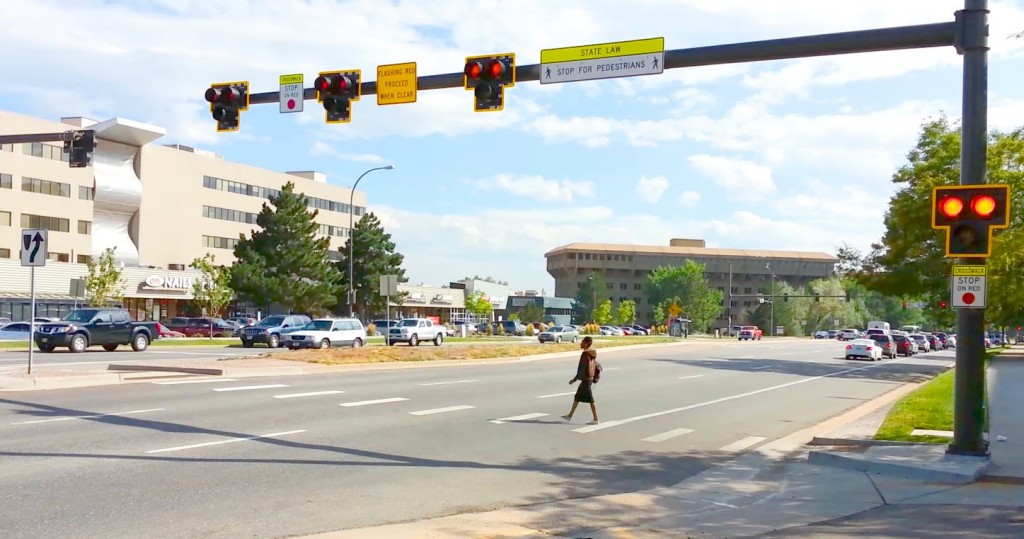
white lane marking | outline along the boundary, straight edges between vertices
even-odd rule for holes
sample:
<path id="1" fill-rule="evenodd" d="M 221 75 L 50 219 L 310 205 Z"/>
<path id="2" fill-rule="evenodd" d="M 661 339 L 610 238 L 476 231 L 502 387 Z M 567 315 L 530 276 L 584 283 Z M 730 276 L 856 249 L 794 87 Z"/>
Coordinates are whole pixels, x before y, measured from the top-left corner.
<path id="1" fill-rule="evenodd" d="M 341 403 L 340 406 L 347 407 L 353 407 L 377 404 L 381 404 L 404 401 L 410 400 L 407 398 L 384 398 L 386 399 L 381 399 L 351 402 Z"/>
<path id="2" fill-rule="evenodd" d="M 771 367 L 770 365 L 766 366 L 760 366 L 751 368 L 751 370 L 762 370 L 767 369 Z"/>
<path id="3" fill-rule="evenodd" d="M 621 367 L 607 367 L 609 368 L 605 368 L 602 370 L 608 371 L 617 370 L 621 370 Z"/>
<path id="4" fill-rule="evenodd" d="M 458 405 L 454 406 L 410 412 L 408 412 L 412 415 L 420 416 L 441 413 L 471 409 L 475 408 L 475 406 L 467 405 Z"/>
<path id="5" fill-rule="evenodd" d="M 690 410 L 751 396 L 813 381 L 821 379 L 864 370 L 885 365 L 891 365 L 897 362 L 903 361 L 903 359 L 898 359 L 889 362 L 843 370 L 827 374 L 793 381 L 748 392 L 724 397 L 677 408 L 636 416 L 629 418 L 601 423 L 597 425 L 591 425 L 576 429 L 572 432 L 587 433 L 637 421 Z"/>
<path id="6" fill-rule="evenodd" d="M 164 381 L 156 381 L 151 383 L 158 385 L 170 385 L 191 384 L 204 383 L 227 382 L 232 382 L 237 381 L 236 379 L 226 378 L 212 378 L 210 379 L 194 379 L 186 380 Z"/>
<path id="7" fill-rule="evenodd" d="M 310 392 L 304 393 L 284 394 L 278 395 L 274 395 L 273 398 L 278 399 L 298 398 L 305 397 L 328 395 L 339 394 L 344 393 L 344 391 L 336 390 L 327 390 L 329 391 Z"/>
<path id="8" fill-rule="evenodd" d="M 911 435 L 916 436 L 925 436 L 948 437 L 953 437 L 954 435 L 953 431 L 936 430 L 924 429 L 914 429 L 911 433 Z"/>
<path id="9" fill-rule="evenodd" d="M 434 386 L 443 385 L 458 384 L 476 382 L 480 380 L 463 380 L 451 381 L 428 383 L 422 383 L 417 385 L 426 387 L 427 386 Z"/>
<path id="10" fill-rule="evenodd" d="M 269 384 L 267 385 L 245 386 L 230 387 L 218 388 L 214 388 L 213 391 L 220 392 L 251 390 L 266 389 L 275 388 L 290 387 L 285 384 Z"/>
<path id="11" fill-rule="evenodd" d="M 537 398 L 541 399 L 557 397 L 573 395 L 575 394 L 575 391 L 571 391 L 569 392 L 560 393 L 538 396 Z"/>
<path id="12" fill-rule="evenodd" d="M 734 452 L 740 451 L 764 441 L 767 438 L 754 436 L 750 436 L 736 441 L 720 448 L 721 451 Z"/>
<path id="13" fill-rule="evenodd" d="M 683 380 L 692 379 L 702 377 L 705 375 L 691 375 L 689 376 L 684 376 L 679 378 L 679 380 Z"/>
<path id="14" fill-rule="evenodd" d="M 243 437 L 231 438 L 224 440 L 167 448 L 146 451 L 146 454 L 151 454 L 178 451 L 197 448 L 213 446 L 239 442 L 265 438 L 271 438 L 306 432 L 306 430 L 295 430 L 290 431 Z"/>
<path id="15" fill-rule="evenodd" d="M 679 428 L 645 438 L 641 441 L 657 443 L 668 440 L 680 436 L 694 432 L 692 429 L 683 428 Z"/>
<path id="16" fill-rule="evenodd" d="M 104 417 L 119 416 L 152 412 L 161 411 L 166 410 L 163 408 L 159 408 L 155 409 L 148 409 L 102 414 L 75 416 L 69 416 L 36 420 L 18 422 L 10 423 L 14 425 L 33 424 L 73 420 L 99 418 Z"/>
<path id="17" fill-rule="evenodd" d="M 738 356 L 737 359 L 752 359 L 756 356 L 750 355 L 746 355 L 742 356 Z"/>
<path id="18" fill-rule="evenodd" d="M 517 416 L 508 417 L 495 420 L 491 420 L 490 422 L 496 424 L 502 424 L 506 422 L 510 422 L 526 420 L 542 417 L 550 415 L 546 413 L 531 413 Z"/>

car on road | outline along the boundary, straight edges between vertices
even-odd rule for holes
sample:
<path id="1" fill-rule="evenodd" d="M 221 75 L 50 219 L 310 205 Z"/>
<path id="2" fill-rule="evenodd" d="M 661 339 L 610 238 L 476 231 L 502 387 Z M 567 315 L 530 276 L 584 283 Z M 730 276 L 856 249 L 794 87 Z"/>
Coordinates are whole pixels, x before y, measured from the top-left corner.
<path id="1" fill-rule="evenodd" d="M 761 340 L 763 335 L 763 331 L 759 327 L 755 326 L 742 326 L 742 327 L 738 335 L 738 340 Z"/>
<path id="2" fill-rule="evenodd" d="M 253 326 L 240 329 L 238 333 L 243 346 L 247 348 L 252 347 L 256 342 L 265 344 L 270 348 L 276 348 L 282 346 L 283 336 L 295 331 L 301 330 L 311 322 L 310 316 L 302 315 L 273 315 L 263 318 L 260 322 Z"/>
<path id="3" fill-rule="evenodd" d="M 569 342 L 576 343 L 579 336 L 579 334 L 573 326 L 554 326 L 538 335 L 538 340 L 540 343 L 549 342 L 560 343 L 564 341 Z"/>
<path id="4" fill-rule="evenodd" d="M 18 322 L 16 323 L 0 324 L 0 340 L 10 340 L 27 341 L 29 338 L 30 324 L 26 322 Z"/>
<path id="5" fill-rule="evenodd" d="M 443 343 L 446 332 L 445 326 L 438 325 L 434 325 L 432 320 L 428 318 L 407 318 L 402 320 L 395 326 L 388 329 L 387 340 L 389 346 L 393 346 L 396 342 L 404 342 L 409 344 L 409 346 L 417 346 L 424 341 L 433 341 L 435 346 L 439 346 Z"/>
<path id="6" fill-rule="evenodd" d="M 324 349 L 334 347 L 345 347 L 360 348 L 367 342 L 366 330 L 358 319 L 352 318 L 326 318 L 312 320 L 309 324 L 299 330 L 286 334 L 284 344 L 291 350 L 303 348 L 317 348 Z"/>
<path id="7" fill-rule="evenodd" d="M 911 356 L 916 354 L 918 350 L 918 345 L 911 337 L 900 334 L 898 335 L 893 335 L 892 338 L 896 346 L 897 354 L 900 355 Z"/>
<path id="8" fill-rule="evenodd" d="M 819 330 L 821 331 L 816 331 L 814 334 L 814 338 L 817 339 L 827 339 L 831 338 L 830 335 L 829 331 Z"/>
<path id="9" fill-rule="evenodd" d="M 872 361 L 881 361 L 883 356 L 881 347 L 872 339 L 865 339 L 857 338 L 845 346 L 845 359 L 849 360 L 855 358 L 866 358 Z"/>
<path id="10" fill-rule="evenodd" d="M 932 346 L 931 342 L 926 335 L 922 334 L 913 334 L 909 336 L 915 341 L 918 346 L 919 352 L 928 352 L 932 350 Z"/>
<path id="11" fill-rule="evenodd" d="M 852 329 L 848 328 L 841 331 L 838 338 L 843 341 L 849 341 L 857 339 L 861 337 L 861 332 L 856 329 Z"/>
<path id="12" fill-rule="evenodd" d="M 867 335 L 867 338 L 873 340 L 881 349 L 883 355 L 891 359 L 897 358 L 898 352 L 896 343 L 891 335 L 874 333 Z"/>
<path id="13" fill-rule="evenodd" d="M 35 333 L 34 342 L 42 352 L 51 353 L 58 347 L 68 347 L 72 352 L 81 353 L 91 346 L 102 346 L 105 351 L 114 351 L 121 345 L 130 345 L 134 351 L 145 351 L 152 341 L 160 338 L 158 322 L 134 322 L 127 310 L 118 308 L 87 308 L 73 311 L 64 317 L 60 321 L 38 325 Z"/>

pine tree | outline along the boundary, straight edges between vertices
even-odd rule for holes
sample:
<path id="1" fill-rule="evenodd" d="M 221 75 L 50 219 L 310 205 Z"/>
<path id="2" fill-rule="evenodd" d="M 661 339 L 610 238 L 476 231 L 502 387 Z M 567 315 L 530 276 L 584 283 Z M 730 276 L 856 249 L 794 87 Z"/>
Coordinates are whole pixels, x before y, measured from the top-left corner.
<path id="1" fill-rule="evenodd" d="M 317 210 L 309 211 L 306 196 L 294 191 L 294 182 L 288 182 L 277 196 L 270 196 L 269 203 L 264 203 L 255 223 L 261 228 L 253 232 L 249 238 L 241 235 L 234 251 L 237 260 L 233 266 L 231 286 L 239 295 L 260 305 L 279 304 L 290 312 L 317 314 L 325 311 L 336 303 L 340 282 L 340 274 L 328 258 L 330 237 L 318 237 Z"/>
<path id="2" fill-rule="evenodd" d="M 385 312 L 386 298 L 379 294 L 380 275 L 398 275 L 398 282 L 406 282 L 405 272 L 401 266 L 405 257 L 396 251 L 396 245 L 391 239 L 391 235 L 385 231 L 379 219 L 373 212 L 362 215 L 354 227 L 353 270 L 356 294 L 356 304 L 359 314 L 364 317 Z M 336 266 L 340 273 L 342 285 L 339 289 L 338 308 L 347 307 L 347 298 L 349 267 L 349 243 L 353 238 L 349 238 L 348 242 L 339 249 L 341 256 Z"/>

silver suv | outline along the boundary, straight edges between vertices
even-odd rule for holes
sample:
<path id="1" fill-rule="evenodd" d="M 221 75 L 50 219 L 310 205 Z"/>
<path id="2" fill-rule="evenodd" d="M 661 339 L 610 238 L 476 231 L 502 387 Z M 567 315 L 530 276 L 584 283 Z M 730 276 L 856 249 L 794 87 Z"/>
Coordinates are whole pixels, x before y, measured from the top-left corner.
<path id="1" fill-rule="evenodd" d="M 270 348 L 276 348 L 282 346 L 282 336 L 301 329 L 311 322 L 310 316 L 302 315 L 273 315 L 262 319 L 255 325 L 241 329 L 238 334 L 241 339 L 242 345 L 247 348 L 252 347 L 256 342 L 265 344 Z"/>

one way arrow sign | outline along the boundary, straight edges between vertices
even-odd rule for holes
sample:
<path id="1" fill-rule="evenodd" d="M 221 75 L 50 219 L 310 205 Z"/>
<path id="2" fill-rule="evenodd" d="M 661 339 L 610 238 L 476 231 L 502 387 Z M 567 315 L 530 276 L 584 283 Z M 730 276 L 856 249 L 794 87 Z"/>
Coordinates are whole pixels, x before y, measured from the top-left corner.
<path id="1" fill-rule="evenodd" d="M 46 229 L 23 229 L 21 236 L 21 266 L 44 266 L 48 257 L 48 238 Z"/>

